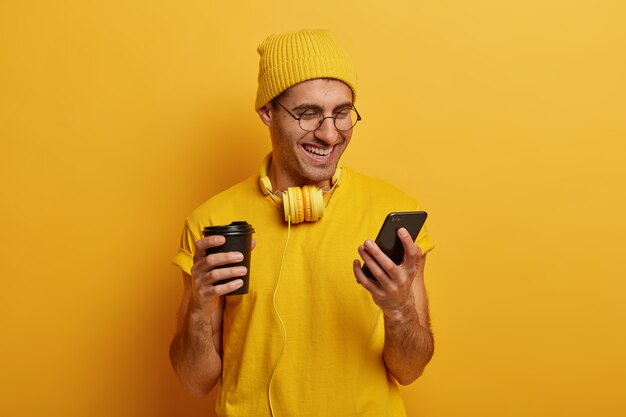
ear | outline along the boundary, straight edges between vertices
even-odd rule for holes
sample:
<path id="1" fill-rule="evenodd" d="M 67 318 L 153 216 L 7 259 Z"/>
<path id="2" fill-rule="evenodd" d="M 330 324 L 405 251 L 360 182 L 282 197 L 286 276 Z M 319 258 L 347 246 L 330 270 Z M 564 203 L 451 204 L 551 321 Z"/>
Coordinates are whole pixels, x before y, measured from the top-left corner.
<path id="1" fill-rule="evenodd" d="M 270 126 L 272 122 L 273 114 L 273 109 L 270 102 L 257 110 L 257 112 L 259 115 L 262 121 L 265 125 Z"/>

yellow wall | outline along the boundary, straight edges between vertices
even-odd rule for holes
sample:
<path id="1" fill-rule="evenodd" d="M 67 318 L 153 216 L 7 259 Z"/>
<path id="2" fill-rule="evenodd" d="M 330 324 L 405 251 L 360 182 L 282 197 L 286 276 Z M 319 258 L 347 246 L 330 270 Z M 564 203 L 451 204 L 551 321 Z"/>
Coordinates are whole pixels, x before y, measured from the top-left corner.
<path id="1" fill-rule="evenodd" d="M 329 27 L 353 57 L 360 74 L 358 109 L 364 115 L 343 163 L 393 182 L 419 198 L 430 213 L 429 229 L 438 246 L 426 269 L 438 352 L 424 376 L 404 391 L 410 416 L 622 416 L 626 414 L 625 262 L 626 58 L 625 6 L 621 0 L 410 1 L 226 2 L 188 1 L 0 1 L 1 254 L 0 271 L 0 416 L 207 416 L 212 399 L 194 399 L 182 390 L 169 366 L 167 351 L 181 289 L 180 274 L 169 262 L 176 249 L 182 221 L 188 212 L 211 194 L 251 174 L 270 147 L 266 132 L 253 110 L 257 64 L 256 45 L 270 32 L 310 27 Z"/>

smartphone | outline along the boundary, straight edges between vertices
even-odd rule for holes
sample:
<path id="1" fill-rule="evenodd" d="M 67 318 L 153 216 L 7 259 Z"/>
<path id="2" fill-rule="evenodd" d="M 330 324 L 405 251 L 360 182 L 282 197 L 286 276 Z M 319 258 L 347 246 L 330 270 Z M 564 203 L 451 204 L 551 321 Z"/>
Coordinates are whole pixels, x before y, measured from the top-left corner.
<path id="1" fill-rule="evenodd" d="M 404 255 L 404 249 L 402 243 L 397 235 L 397 230 L 403 227 L 409 232 L 414 242 L 415 241 L 427 218 L 427 213 L 423 211 L 413 211 L 411 212 L 393 212 L 387 215 L 379 232 L 375 241 L 380 248 L 394 263 L 399 264 L 402 262 Z M 371 272 L 365 263 L 362 269 L 366 276 L 376 282 L 376 279 Z"/>

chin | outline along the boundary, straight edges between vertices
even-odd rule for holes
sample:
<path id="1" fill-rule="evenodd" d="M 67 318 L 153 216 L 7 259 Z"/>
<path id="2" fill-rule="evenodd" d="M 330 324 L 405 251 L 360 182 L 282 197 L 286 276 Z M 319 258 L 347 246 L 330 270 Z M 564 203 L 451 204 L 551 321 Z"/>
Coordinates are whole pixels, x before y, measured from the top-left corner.
<path id="1" fill-rule="evenodd" d="M 309 174 L 304 176 L 310 181 L 308 182 L 316 184 L 317 183 L 330 182 L 334 174 L 336 169 L 336 165 L 333 165 L 326 168 L 313 170 L 314 171 L 307 173 Z"/>

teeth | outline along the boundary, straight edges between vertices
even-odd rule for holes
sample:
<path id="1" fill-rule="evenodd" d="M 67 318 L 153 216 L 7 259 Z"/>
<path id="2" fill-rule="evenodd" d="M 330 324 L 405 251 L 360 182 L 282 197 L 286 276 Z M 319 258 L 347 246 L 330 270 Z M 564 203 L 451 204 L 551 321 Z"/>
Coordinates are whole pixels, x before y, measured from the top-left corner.
<path id="1" fill-rule="evenodd" d="M 332 148 L 324 149 L 319 148 L 307 145 L 304 145 L 304 149 L 308 152 L 313 154 L 317 156 L 321 156 L 323 157 L 327 156 L 332 152 Z"/>

